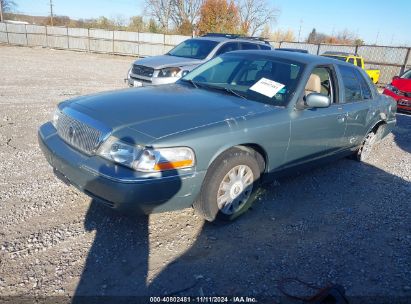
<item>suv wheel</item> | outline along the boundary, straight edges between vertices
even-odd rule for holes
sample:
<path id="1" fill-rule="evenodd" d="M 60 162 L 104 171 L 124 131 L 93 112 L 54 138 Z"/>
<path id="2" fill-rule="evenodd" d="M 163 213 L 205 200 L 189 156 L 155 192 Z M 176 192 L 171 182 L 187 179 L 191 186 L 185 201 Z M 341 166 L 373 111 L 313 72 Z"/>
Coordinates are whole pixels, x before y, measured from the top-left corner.
<path id="1" fill-rule="evenodd" d="M 260 177 L 260 167 L 256 158 L 256 152 L 236 148 L 232 148 L 225 152 L 217 158 L 209 168 L 205 178 L 199 198 L 194 204 L 194 208 L 208 221 L 212 221 L 216 218 L 227 220 L 233 220 L 250 208 L 257 196 L 258 185 Z"/>

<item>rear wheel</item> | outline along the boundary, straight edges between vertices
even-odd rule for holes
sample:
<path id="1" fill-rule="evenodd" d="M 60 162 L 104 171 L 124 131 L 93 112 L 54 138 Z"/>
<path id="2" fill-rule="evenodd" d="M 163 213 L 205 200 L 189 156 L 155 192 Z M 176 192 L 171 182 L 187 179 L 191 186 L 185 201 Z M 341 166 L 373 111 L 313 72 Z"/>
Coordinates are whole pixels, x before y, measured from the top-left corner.
<path id="1" fill-rule="evenodd" d="M 232 148 L 225 152 L 217 158 L 209 168 L 203 184 L 199 198 L 194 204 L 195 210 L 208 221 L 212 221 L 217 218 L 225 220 L 233 220 L 248 210 L 257 197 L 258 186 L 260 177 L 260 167 L 257 160 L 260 155 L 252 150 L 245 150 L 237 148 Z"/>
<path id="2" fill-rule="evenodd" d="M 357 151 L 355 156 L 358 161 L 368 161 L 372 153 L 373 148 L 377 140 L 377 136 L 375 132 L 371 131 L 366 137 L 363 143 L 358 151 Z"/>

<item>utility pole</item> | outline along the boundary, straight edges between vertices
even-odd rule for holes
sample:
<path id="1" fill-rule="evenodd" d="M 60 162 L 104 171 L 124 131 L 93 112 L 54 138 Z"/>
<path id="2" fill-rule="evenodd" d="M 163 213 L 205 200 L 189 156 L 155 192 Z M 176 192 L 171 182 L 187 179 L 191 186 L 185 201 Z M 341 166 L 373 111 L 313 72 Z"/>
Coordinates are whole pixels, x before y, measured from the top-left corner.
<path id="1" fill-rule="evenodd" d="M 53 26 L 53 4 L 52 0 L 50 0 L 50 14 L 51 26 Z"/>
<path id="2" fill-rule="evenodd" d="M 3 22 L 4 21 L 3 14 L 3 0 L 0 0 L 0 22 Z"/>
<path id="3" fill-rule="evenodd" d="M 304 20 L 300 19 L 300 23 L 298 37 L 298 42 L 300 42 L 300 38 L 302 25 L 303 21 Z"/>

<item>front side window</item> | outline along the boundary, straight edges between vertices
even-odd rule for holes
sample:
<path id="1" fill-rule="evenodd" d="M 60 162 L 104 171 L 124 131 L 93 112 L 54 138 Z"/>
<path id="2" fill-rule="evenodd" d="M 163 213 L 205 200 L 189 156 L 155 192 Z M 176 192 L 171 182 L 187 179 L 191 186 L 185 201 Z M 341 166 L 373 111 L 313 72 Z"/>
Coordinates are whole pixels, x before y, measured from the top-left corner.
<path id="1" fill-rule="evenodd" d="M 304 68 L 303 64 L 285 59 L 237 54 L 226 54 L 215 58 L 208 62 L 200 66 L 182 78 L 182 81 L 190 81 L 200 88 L 208 90 L 218 90 L 224 92 L 228 90 L 248 99 L 269 104 L 283 106 L 287 105 L 290 100 L 294 95 L 296 87 Z M 254 90 L 256 86 L 266 79 L 276 83 L 281 87 L 273 96 Z"/>
<path id="2" fill-rule="evenodd" d="M 347 62 L 348 62 L 354 65 L 355 64 L 354 59 L 355 58 L 349 58 Z"/>
<path id="3" fill-rule="evenodd" d="M 257 44 L 247 43 L 240 43 L 242 51 L 243 50 L 258 50 L 259 48 Z"/>
<path id="4" fill-rule="evenodd" d="M 355 69 L 347 66 L 339 66 L 339 68 L 342 78 L 344 87 L 345 97 L 345 102 L 349 102 L 358 101 L 362 100 L 362 92 L 359 79 L 357 78 Z"/>
<path id="5" fill-rule="evenodd" d="M 359 58 L 357 58 L 356 61 L 356 65 L 361 68 L 362 68 L 362 60 Z"/>
<path id="6" fill-rule="evenodd" d="M 221 46 L 219 50 L 217 51 L 216 56 L 219 55 L 229 52 L 239 50 L 239 44 L 236 42 L 229 42 L 231 43 L 227 43 Z"/>
<path id="7" fill-rule="evenodd" d="M 311 93 L 317 93 L 325 95 L 329 97 L 332 103 L 336 103 L 338 101 L 333 97 L 336 96 L 335 92 L 335 88 L 333 80 L 333 70 L 328 67 L 316 67 L 312 72 L 307 83 L 305 87 L 305 96 Z"/>
<path id="8" fill-rule="evenodd" d="M 167 53 L 167 55 L 197 59 L 205 59 L 208 55 L 215 47 L 219 42 L 209 40 L 193 39 L 188 39 L 178 45 Z"/>

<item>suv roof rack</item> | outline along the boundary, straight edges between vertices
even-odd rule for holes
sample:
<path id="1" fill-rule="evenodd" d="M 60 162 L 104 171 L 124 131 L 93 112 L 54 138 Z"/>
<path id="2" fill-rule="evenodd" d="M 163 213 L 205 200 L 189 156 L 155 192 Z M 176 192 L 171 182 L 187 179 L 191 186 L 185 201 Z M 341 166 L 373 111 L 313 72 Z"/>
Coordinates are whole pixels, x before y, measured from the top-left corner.
<path id="1" fill-rule="evenodd" d="M 259 41 L 263 42 L 266 44 L 270 44 L 269 41 L 266 40 L 266 38 L 259 37 L 245 36 L 244 36 L 240 34 L 219 33 L 208 33 L 201 36 L 202 37 L 221 37 L 231 39 L 242 39 Z"/>
<path id="2" fill-rule="evenodd" d="M 355 54 L 347 52 L 331 51 L 327 51 L 322 54 L 324 55 L 334 55 L 349 56 L 358 56 Z"/>

